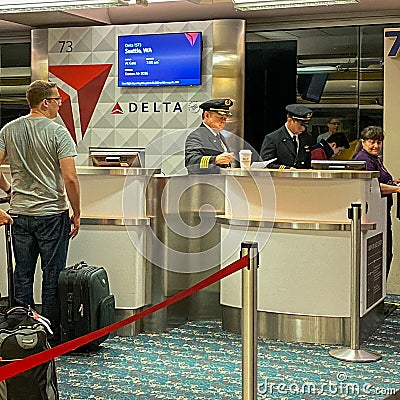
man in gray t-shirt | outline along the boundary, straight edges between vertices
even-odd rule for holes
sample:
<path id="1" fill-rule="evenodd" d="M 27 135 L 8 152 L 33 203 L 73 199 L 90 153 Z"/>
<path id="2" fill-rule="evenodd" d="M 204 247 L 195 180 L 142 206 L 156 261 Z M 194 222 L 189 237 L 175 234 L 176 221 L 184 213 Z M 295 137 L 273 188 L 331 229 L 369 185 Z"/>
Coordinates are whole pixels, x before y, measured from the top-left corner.
<path id="1" fill-rule="evenodd" d="M 60 327 L 57 284 L 60 271 L 65 268 L 69 241 L 77 235 L 80 227 L 80 189 L 74 161 L 76 154 L 75 145 L 68 131 L 62 126 L 53 121 L 57 114 L 62 101 L 55 83 L 39 80 L 33 82 L 28 89 L 26 95 L 30 108 L 30 113 L 7 124 L 0 130 L 0 165 L 7 156 L 10 166 L 12 185 L 1 173 L 0 180 L 0 188 L 7 192 L 11 189 L 10 214 L 13 220 L 12 237 L 15 261 L 15 298 L 18 303 L 35 307 L 33 296 L 33 284 L 36 264 L 40 254 L 42 274 L 42 314 L 51 320 L 54 335 L 48 339 L 52 345 L 60 341 Z M 72 215 L 69 219 L 69 204 L 72 210 Z"/>

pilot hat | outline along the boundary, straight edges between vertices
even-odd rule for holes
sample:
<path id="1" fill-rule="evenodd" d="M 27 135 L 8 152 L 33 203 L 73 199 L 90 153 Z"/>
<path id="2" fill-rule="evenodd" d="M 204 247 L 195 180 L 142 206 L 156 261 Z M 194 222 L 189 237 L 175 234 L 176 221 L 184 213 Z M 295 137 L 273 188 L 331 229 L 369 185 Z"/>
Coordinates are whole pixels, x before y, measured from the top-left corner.
<path id="1" fill-rule="evenodd" d="M 230 117 L 233 115 L 232 114 L 229 110 L 232 105 L 233 107 L 233 101 L 230 99 L 212 99 L 202 103 L 199 107 L 204 111 L 210 111 L 218 113 L 220 115 Z"/>
<path id="2" fill-rule="evenodd" d="M 286 107 L 286 110 L 288 114 L 288 116 L 298 121 L 303 125 L 307 126 L 312 117 L 313 111 L 307 107 L 303 105 L 299 104 L 291 104 Z"/>

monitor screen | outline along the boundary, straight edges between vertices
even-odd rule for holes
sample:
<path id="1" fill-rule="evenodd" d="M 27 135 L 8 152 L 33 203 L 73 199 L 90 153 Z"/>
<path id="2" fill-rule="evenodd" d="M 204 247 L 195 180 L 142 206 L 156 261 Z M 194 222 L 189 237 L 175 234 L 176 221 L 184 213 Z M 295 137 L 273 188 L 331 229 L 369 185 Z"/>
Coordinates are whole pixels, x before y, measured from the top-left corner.
<path id="1" fill-rule="evenodd" d="M 145 168 L 145 147 L 119 148 L 91 147 L 89 147 L 89 155 L 92 162 L 94 166 L 101 167 L 128 167 Z"/>
<path id="2" fill-rule="evenodd" d="M 314 169 L 323 170 L 327 169 L 332 170 L 366 170 L 366 161 L 342 160 L 311 160 L 311 167 Z"/>
<path id="3" fill-rule="evenodd" d="M 297 85 L 298 87 L 298 91 L 301 96 L 303 100 L 311 101 L 317 103 L 320 101 L 325 87 L 328 76 L 328 73 L 316 73 L 312 74 L 298 75 L 298 81 Z"/>
<path id="4" fill-rule="evenodd" d="M 122 36 L 118 36 L 118 87 L 126 87 L 167 86 L 189 86 L 201 84 L 202 42 L 202 36 L 201 32 L 188 32 L 182 33 L 151 34 Z"/>

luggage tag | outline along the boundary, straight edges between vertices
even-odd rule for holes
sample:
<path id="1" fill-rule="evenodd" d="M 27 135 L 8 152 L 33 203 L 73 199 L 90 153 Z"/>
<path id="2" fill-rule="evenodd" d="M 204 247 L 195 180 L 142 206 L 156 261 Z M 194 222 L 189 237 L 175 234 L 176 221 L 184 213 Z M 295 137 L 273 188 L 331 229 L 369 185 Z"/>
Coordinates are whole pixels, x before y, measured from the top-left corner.
<path id="1" fill-rule="evenodd" d="M 33 315 L 33 318 L 42 324 L 47 330 L 52 336 L 53 334 L 53 332 L 50 326 L 50 320 L 42 316 L 35 311 L 33 310 L 31 310 Z"/>

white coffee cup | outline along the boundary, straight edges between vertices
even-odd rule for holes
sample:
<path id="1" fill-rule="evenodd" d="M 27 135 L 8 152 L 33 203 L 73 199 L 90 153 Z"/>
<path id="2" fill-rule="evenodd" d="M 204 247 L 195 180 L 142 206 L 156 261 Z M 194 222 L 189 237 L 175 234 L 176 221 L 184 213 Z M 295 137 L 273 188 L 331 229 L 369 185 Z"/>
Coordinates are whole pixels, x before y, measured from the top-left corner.
<path id="1" fill-rule="evenodd" d="M 251 150 L 244 149 L 239 151 L 239 155 L 240 165 L 241 169 L 245 169 L 246 170 L 250 169 L 252 153 Z"/>

